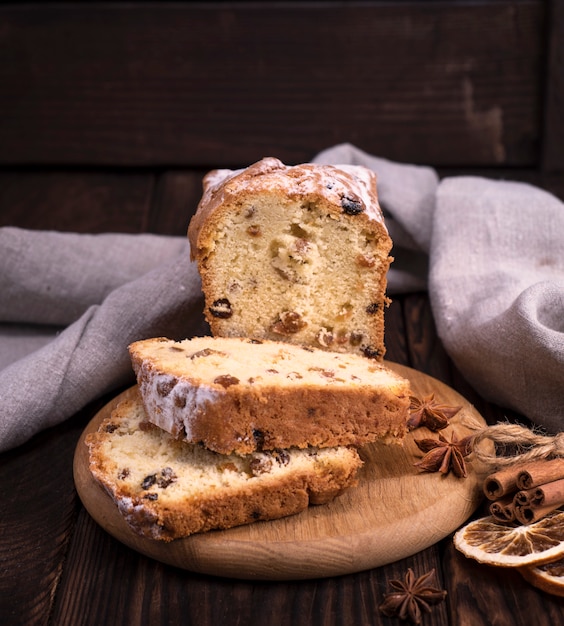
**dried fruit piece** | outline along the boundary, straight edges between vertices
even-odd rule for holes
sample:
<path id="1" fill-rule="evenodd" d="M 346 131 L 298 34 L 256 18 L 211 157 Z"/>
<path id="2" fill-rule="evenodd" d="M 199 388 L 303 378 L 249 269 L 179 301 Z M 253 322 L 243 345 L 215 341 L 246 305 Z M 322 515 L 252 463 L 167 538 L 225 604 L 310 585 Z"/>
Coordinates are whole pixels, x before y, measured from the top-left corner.
<path id="1" fill-rule="evenodd" d="M 167 397 L 176 385 L 178 381 L 175 377 L 170 377 L 170 378 L 162 380 L 157 383 L 156 390 L 158 395 L 162 397 Z"/>
<path id="2" fill-rule="evenodd" d="M 269 457 L 265 455 L 261 456 L 257 456 L 252 458 L 249 463 L 249 467 L 252 475 L 257 476 L 268 473 L 272 470 L 273 464 L 273 460 Z"/>
<path id="3" fill-rule="evenodd" d="M 307 371 L 317 372 L 321 376 L 325 377 L 326 378 L 334 378 L 335 376 L 335 372 L 321 367 L 311 367 L 307 369 L 309 370 Z"/>
<path id="4" fill-rule="evenodd" d="M 380 303 L 375 302 L 370 304 L 365 308 L 366 312 L 370 315 L 373 315 L 377 313 L 381 308 L 381 307 Z"/>
<path id="5" fill-rule="evenodd" d="M 284 311 L 279 314 L 278 319 L 272 326 L 271 329 L 274 333 L 285 335 L 297 333 L 307 325 L 300 314 L 294 311 Z"/>
<path id="6" fill-rule="evenodd" d="M 289 464 L 290 460 L 290 455 L 286 450 L 276 449 L 255 456 L 250 460 L 249 465 L 252 475 L 257 476 L 272 471 L 275 462 L 280 466 L 285 466 Z"/>
<path id="7" fill-rule="evenodd" d="M 160 472 L 148 475 L 144 478 L 141 484 L 141 488 L 146 490 L 156 484 L 159 488 L 166 488 L 178 479 L 174 471 L 169 467 L 164 467 Z M 151 499 L 157 499 L 155 498 L 150 498 L 151 495 L 157 495 L 155 494 L 148 494 L 144 497 Z M 128 473 L 123 476 L 126 477 Z"/>
<path id="8" fill-rule="evenodd" d="M 262 234 L 261 229 L 259 225 L 254 225 L 254 224 L 249 226 L 246 230 L 247 234 L 248 234 L 253 237 L 257 237 L 261 235 Z"/>
<path id="9" fill-rule="evenodd" d="M 341 197 L 341 207 L 343 208 L 343 212 L 349 215 L 357 215 L 363 212 L 365 209 L 364 203 L 358 197 L 346 196 Z"/>
<path id="10" fill-rule="evenodd" d="M 178 477 L 172 468 L 167 466 L 162 469 L 159 476 L 157 478 L 156 483 L 158 487 L 165 489 L 171 484 L 177 481 Z"/>
<path id="11" fill-rule="evenodd" d="M 534 586 L 548 593 L 562 597 L 564 597 L 564 558 L 561 558 L 556 561 L 547 563 L 542 565 L 521 568 L 520 571 L 523 577 Z"/>
<path id="12" fill-rule="evenodd" d="M 343 322 L 351 318 L 353 314 L 354 310 L 354 306 L 351 302 L 347 302 L 342 305 L 339 311 L 336 316 L 339 321 Z"/>
<path id="13" fill-rule="evenodd" d="M 367 358 L 374 359 L 379 359 L 382 355 L 382 351 L 379 349 L 372 346 L 365 346 L 361 348 L 361 349 L 363 353 Z M 351 345 L 355 345 L 352 342 L 351 340 L 351 344 Z"/>
<path id="14" fill-rule="evenodd" d="M 225 374 L 216 377 L 213 382 L 222 386 L 226 388 L 233 385 L 239 384 L 240 380 L 236 377 L 229 374 Z"/>
<path id="15" fill-rule="evenodd" d="M 328 330 L 325 328 L 321 328 L 318 332 L 316 336 L 316 340 L 319 345 L 325 348 L 329 348 L 333 344 L 334 340 L 334 336 L 333 332 Z"/>
<path id="16" fill-rule="evenodd" d="M 279 465 L 283 466 L 287 465 L 290 461 L 290 456 L 287 450 L 281 449 L 276 449 L 271 452 L 272 457 L 278 462 Z"/>
<path id="17" fill-rule="evenodd" d="M 258 429 L 254 429 L 253 432 L 253 439 L 255 440 L 257 447 L 258 450 L 262 449 L 264 445 L 265 441 L 265 436 L 264 432 Z"/>
<path id="18" fill-rule="evenodd" d="M 468 557 L 472 558 L 482 563 L 506 567 L 538 566 L 564 557 L 564 511 L 556 511 L 537 522 L 528 525 L 500 523 L 491 516 L 480 518 L 469 523 L 454 534 L 454 546 Z"/>
<path id="19" fill-rule="evenodd" d="M 225 356 L 225 353 L 221 351 L 215 350 L 210 348 L 206 348 L 193 353 L 190 357 L 190 359 L 195 360 L 193 359 L 207 357 L 216 354 L 216 355 Z"/>
<path id="20" fill-rule="evenodd" d="M 226 298 L 221 298 L 216 300 L 215 300 L 209 308 L 211 315 L 217 318 L 226 319 L 230 318 L 233 314 L 232 307 L 230 301 Z"/>
<path id="21" fill-rule="evenodd" d="M 298 372 L 290 372 L 287 374 L 287 378 L 291 380 L 298 380 L 303 378 L 302 374 Z"/>
<path id="22" fill-rule="evenodd" d="M 349 340 L 351 346 L 357 346 L 361 344 L 363 337 L 363 333 L 359 331 L 353 331 L 350 333 Z"/>
<path id="23" fill-rule="evenodd" d="M 143 479 L 143 480 L 141 484 L 142 489 L 148 489 L 153 485 L 156 483 L 156 474 L 152 474 L 147 476 Z"/>

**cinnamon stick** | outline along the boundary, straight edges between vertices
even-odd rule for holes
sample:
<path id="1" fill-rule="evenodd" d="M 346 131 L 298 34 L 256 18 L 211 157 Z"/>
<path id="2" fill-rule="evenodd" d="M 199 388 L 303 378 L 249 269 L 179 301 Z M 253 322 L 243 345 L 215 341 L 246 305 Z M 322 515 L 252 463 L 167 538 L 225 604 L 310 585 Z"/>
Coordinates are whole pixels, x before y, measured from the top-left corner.
<path id="1" fill-rule="evenodd" d="M 510 466 L 493 473 L 486 478 L 483 488 L 486 497 L 491 500 L 496 500 L 516 491 L 530 489 L 546 483 L 552 482 L 559 479 L 564 478 L 564 458 L 560 457 L 548 460 L 537 460 L 528 462 L 517 466 Z"/>
<path id="2" fill-rule="evenodd" d="M 555 506 L 533 507 L 515 507 L 515 519 L 522 524 L 529 524 L 538 521 L 560 507 L 556 504 Z"/>
<path id="3" fill-rule="evenodd" d="M 498 500 L 509 494 L 514 493 L 517 489 L 517 478 L 524 468 L 520 467 L 508 467 L 493 473 L 489 476 L 486 479 L 483 486 L 484 493 L 489 500 Z"/>
<path id="4" fill-rule="evenodd" d="M 564 478 L 564 458 L 559 457 L 549 460 L 533 461 L 522 466 L 519 474 L 517 478 L 517 488 L 520 490 L 526 490 L 551 482 Z"/>
<path id="5" fill-rule="evenodd" d="M 523 490 L 516 493 L 513 501 L 515 517 L 519 522 L 526 524 L 537 521 L 552 511 L 564 505 L 564 479 L 560 479 L 527 490 Z"/>
<path id="6" fill-rule="evenodd" d="M 489 507 L 490 514 L 498 521 L 503 523 L 515 521 L 515 511 L 513 497 L 510 495 L 502 498 L 491 503 Z"/>

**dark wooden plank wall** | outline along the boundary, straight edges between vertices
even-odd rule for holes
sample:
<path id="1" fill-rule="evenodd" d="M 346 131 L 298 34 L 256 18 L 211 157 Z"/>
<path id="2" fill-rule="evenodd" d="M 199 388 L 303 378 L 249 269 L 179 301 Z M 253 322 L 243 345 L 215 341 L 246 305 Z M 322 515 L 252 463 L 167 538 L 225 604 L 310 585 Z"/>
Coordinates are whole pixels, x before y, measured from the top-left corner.
<path id="1" fill-rule="evenodd" d="M 1 9 L 0 76 L 4 94 L 0 103 L 0 164 L 27 164 L 121 166 L 209 166 L 248 163 L 274 151 L 285 161 L 302 161 L 331 144 L 347 141 L 388 158 L 448 166 L 533 166 L 540 157 L 544 82 L 546 2 L 485 2 L 245 3 L 86 5 L 17 5 Z"/>
<path id="2" fill-rule="evenodd" d="M 544 139 L 541 157 L 541 167 L 550 172 L 555 172 L 559 174 L 561 179 L 564 174 L 564 0 L 552 0 L 549 5 L 546 33 L 548 42 L 545 81 L 545 91 L 544 124 L 543 135 Z"/>
<path id="3" fill-rule="evenodd" d="M 306 161 L 320 150 L 345 140 L 381 157 L 436 166 L 442 174 L 470 172 L 528 180 L 564 196 L 564 117 L 564 15 L 563 0 L 500 0 L 436 2 L 423 0 L 394 2 L 130 3 L 0 3 L 0 223 L 42 228 L 168 232 L 180 234 L 187 222 L 172 214 L 156 222 L 149 213 L 148 197 L 167 202 L 171 193 L 182 211 L 192 211 L 199 197 L 202 173 L 216 166 L 242 167 L 268 154 L 290 163 Z M 31 225 L 27 208 L 40 194 L 49 210 Z M 61 198 L 91 217 L 74 225 L 72 216 L 61 214 Z M 120 215 L 105 215 L 114 200 L 121 208 Z"/>

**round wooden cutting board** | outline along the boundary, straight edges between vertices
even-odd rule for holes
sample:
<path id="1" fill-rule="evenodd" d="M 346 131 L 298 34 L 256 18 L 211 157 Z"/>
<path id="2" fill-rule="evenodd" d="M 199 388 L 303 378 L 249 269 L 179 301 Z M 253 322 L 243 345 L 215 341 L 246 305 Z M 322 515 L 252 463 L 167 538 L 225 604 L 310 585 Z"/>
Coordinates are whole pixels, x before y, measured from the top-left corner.
<path id="1" fill-rule="evenodd" d="M 92 432 L 120 401 L 134 392 L 133 388 L 119 395 L 96 415 L 85 430 L 77 446 L 74 462 L 75 485 L 84 506 L 95 521 L 116 539 L 138 552 L 162 562 L 195 572 L 244 579 L 279 580 L 304 579 L 342 575 L 380 566 L 417 553 L 447 536 L 465 522 L 478 506 L 482 496 L 481 485 L 486 472 L 470 459 L 468 477 L 464 479 L 437 473 L 422 473 L 413 465 L 422 455 L 414 442 L 415 438 L 438 437 L 423 427 L 408 434 L 403 445 L 370 444 L 360 451 L 365 463 L 359 475 L 359 484 L 328 504 L 310 507 L 300 514 L 269 522 L 260 522 L 223 531 L 212 531 L 166 543 L 141 537 L 133 532 L 122 517 L 113 501 L 94 479 L 88 468 L 88 451 L 84 439 L 87 433 Z M 436 402 L 463 407 L 443 432 L 449 439 L 453 429 L 460 438 L 486 424 L 476 409 L 454 390 L 437 380 L 410 368 L 387 362 L 389 367 L 410 380 L 413 394 L 419 398 L 434 393 Z"/>

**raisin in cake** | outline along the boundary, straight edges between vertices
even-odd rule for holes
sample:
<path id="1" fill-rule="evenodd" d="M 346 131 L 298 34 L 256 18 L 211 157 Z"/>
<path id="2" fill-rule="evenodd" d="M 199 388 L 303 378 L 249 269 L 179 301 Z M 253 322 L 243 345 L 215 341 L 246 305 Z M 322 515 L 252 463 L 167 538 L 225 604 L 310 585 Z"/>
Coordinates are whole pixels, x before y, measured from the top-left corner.
<path id="1" fill-rule="evenodd" d="M 261 452 L 246 456 L 217 454 L 202 447 L 181 442 L 148 422 L 140 399 L 124 400 L 100 425 L 98 431 L 87 435 L 86 442 L 89 448 L 89 464 L 92 474 L 111 496 L 130 527 L 141 536 L 166 541 L 213 529 L 224 529 L 261 520 L 270 520 L 297 513 L 307 508 L 309 504 L 327 503 L 356 482 L 356 474 L 362 463 L 356 450 L 345 447 L 324 449 L 288 450 Z"/>
<path id="2" fill-rule="evenodd" d="M 198 263 L 205 300 L 205 314 L 213 335 L 261 338 L 311 345 L 339 352 L 357 352 L 380 361 L 384 354 L 384 308 L 388 303 L 385 293 L 392 244 L 378 203 L 375 173 L 361 166 L 340 166 L 305 164 L 289 167 L 274 158 L 266 158 L 243 170 L 215 170 L 204 177 L 204 193 L 188 230 L 192 256 Z"/>
<path id="3" fill-rule="evenodd" d="M 129 348 L 133 366 L 149 420 L 175 437 L 193 443 L 201 443 L 209 449 L 225 454 L 234 452 L 245 454 L 258 450 L 307 446 L 328 447 L 350 445 L 360 446 L 378 440 L 399 440 L 404 435 L 409 409 L 410 383 L 380 363 L 352 353 L 344 354 L 279 342 L 238 338 L 200 337 L 176 342 L 162 337 L 134 342 Z"/>

